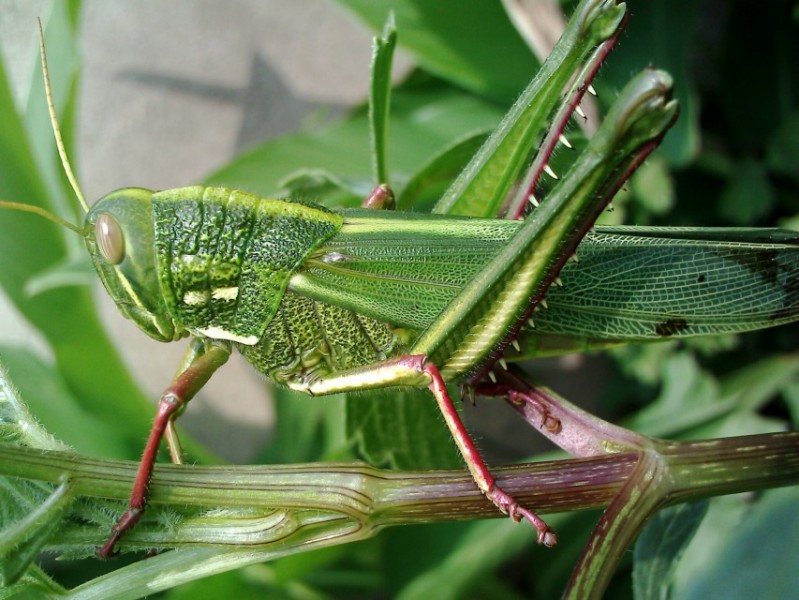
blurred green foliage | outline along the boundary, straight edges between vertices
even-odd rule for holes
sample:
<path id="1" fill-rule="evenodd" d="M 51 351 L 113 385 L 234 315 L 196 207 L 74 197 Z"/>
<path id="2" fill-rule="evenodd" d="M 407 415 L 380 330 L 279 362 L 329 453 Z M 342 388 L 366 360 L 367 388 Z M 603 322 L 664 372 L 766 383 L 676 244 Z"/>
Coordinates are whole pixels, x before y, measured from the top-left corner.
<path id="1" fill-rule="evenodd" d="M 672 72 L 683 115 L 662 148 L 633 179 L 606 219 L 622 223 L 715 226 L 799 224 L 799 12 L 788 0 L 763 3 L 630 0 L 631 24 L 595 84 L 604 108 L 631 74 L 649 63 Z M 165 598 L 213 597 L 314 598 L 553 598 L 561 591 L 596 515 L 574 514 L 550 518 L 563 541 L 554 552 L 536 546 L 531 531 L 502 520 L 392 529 L 367 542 L 299 555 L 203 580 L 163 594 Z M 419 66 L 393 93 L 388 146 L 390 175 L 401 197 L 427 183 L 423 197 L 431 201 L 468 158 L 468 149 L 495 125 L 532 75 L 537 62 L 496 1 L 339 0 L 373 29 L 379 29 L 393 9 L 401 45 Z M 136 458 L 152 410 L 123 366 L 100 324 L 87 286 L 56 286 L 30 296 L 30 280 L 81 258 L 76 242 L 48 222 L 7 211 L 0 214 L 0 283 L 17 309 L 43 336 L 54 354 L 51 363 L 14 347 L 0 348 L 3 361 L 44 427 L 81 452 L 99 456 Z M 797 325 L 735 338 L 624 348 L 601 362 L 605 372 L 598 414 L 647 434 L 690 438 L 735 435 L 795 427 L 799 416 L 799 377 L 793 362 L 780 357 L 796 351 Z M 795 554 L 797 489 L 712 500 L 693 541 L 670 569 L 672 598 L 717 597 L 734 598 L 799 596 Z M 216 170 L 206 181 L 270 195 L 280 191 L 315 195 L 330 202 L 356 204 L 371 185 L 367 110 L 361 106 L 332 126 L 268 141 Z M 451 465 L 451 455 L 428 450 L 448 435 L 433 411 L 395 415 L 342 404 L 277 393 L 278 424 L 272 443 L 258 459 L 285 463 L 356 455 L 356 441 L 373 436 L 372 447 L 390 440 L 397 448 L 382 459 L 405 466 L 430 467 Z M 36 203 L 75 220 L 77 215 L 53 154 L 49 121 L 40 102 L 17 108 L 0 72 L 0 198 Z M 67 116 L 62 123 L 69 144 L 77 81 L 75 45 L 80 23 L 78 2 L 60 3 L 46 29 L 57 105 Z M 619 572 L 607 598 L 632 598 L 631 564 L 648 549 L 640 547 Z M 95 574 L 95 565 L 63 563 L 51 566 L 60 582 L 70 585 Z M 638 585 L 636 598 L 658 597 L 664 591 Z M 35 76 L 31 98 L 42 97 L 41 84 Z"/>

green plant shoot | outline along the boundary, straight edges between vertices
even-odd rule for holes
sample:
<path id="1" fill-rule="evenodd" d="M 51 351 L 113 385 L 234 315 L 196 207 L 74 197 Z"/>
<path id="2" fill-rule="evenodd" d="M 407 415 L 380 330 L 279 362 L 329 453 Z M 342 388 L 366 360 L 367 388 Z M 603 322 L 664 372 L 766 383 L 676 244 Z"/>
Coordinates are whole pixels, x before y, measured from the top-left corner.
<path id="1" fill-rule="evenodd" d="M 797 236 L 774 230 L 718 230 L 647 228 L 592 228 L 594 221 L 644 158 L 654 150 L 678 114 L 668 74 L 649 68 L 625 86 L 588 146 L 542 199 L 534 188 L 565 125 L 617 37 L 625 17 L 624 3 L 582 0 L 553 53 L 497 129 L 443 198 L 433 215 L 370 209 L 329 209 L 310 203 L 258 197 L 240 190 L 196 186 L 160 191 L 126 187 L 101 198 L 89 209 L 70 170 L 50 100 L 50 111 L 62 162 L 87 213 L 82 228 L 44 214 L 81 234 L 101 282 L 124 316 L 157 341 L 191 340 L 184 369 L 162 394 L 128 507 L 97 554 L 110 557 L 125 532 L 133 528 L 145 509 L 156 452 L 165 434 L 176 462 L 181 455 L 172 421 L 235 349 L 257 369 L 279 384 L 314 395 L 402 386 L 430 390 L 478 487 L 501 511 L 535 526 L 539 542 L 552 546 L 557 539 L 546 523 L 497 484 L 461 421 L 447 387 L 458 382 L 487 393 L 501 392 L 506 363 L 532 357 L 645 341 L 750 330 L 797 320 L 799 305 L 795 283 L 799 268 Z M 540 149 L 510 216 L 523 218 L 493 218 L 526 168 L 534 148 Z M 559 422 L 541 409 L 541 427 L 557 434 Z M 1 202 L 2 207 L 45 213 L 16 203 Z M 390 193 L 379 185 L 372 197 L 380 200 Z"/>

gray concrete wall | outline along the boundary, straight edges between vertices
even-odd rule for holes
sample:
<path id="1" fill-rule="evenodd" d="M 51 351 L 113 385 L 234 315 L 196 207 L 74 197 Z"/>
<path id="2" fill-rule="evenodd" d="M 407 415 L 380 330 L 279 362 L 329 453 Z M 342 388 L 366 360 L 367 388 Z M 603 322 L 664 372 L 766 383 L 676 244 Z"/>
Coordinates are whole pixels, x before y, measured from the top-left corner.
<path id="1" fill-rule="evenodd" d="M 319 114 L 340 114 L 366 97 L 372 34 L 330 0 L 230 0 L 223 2 L 208 0 L 139 1 L 87 0 L 81 16 L 81 48 L 84 74 L 81 80 L 77 169 L 81 186 L 90 202 L 114 189 L 134 185 L 158 190 L 194 184 L 245 148 L 271 137 L 295 131 Z M 227 440 L 216 448 L 228 459 L 239 462 L 267 438 L 271 413 L 262 378 L 236 356 L 197 398 L 180 422 L 199 437 L 220 437 Z M 162 345 L 144 336 L 133 324 L 121 318 L 98 285 L 97 293 L 107 324 L 139 380 L 154 400 L 168 383 L 185 349 L 185 342 Z M 21 0 L 0 0 L 0 40 L 14 84 L 23 90 L 37 51 L 35 16 L 47 16 L 51 3 Z M 40 352 L 44 349 L 21 324 L 8 303 L 0 302 L 1 339 L 31 345 Z"/>

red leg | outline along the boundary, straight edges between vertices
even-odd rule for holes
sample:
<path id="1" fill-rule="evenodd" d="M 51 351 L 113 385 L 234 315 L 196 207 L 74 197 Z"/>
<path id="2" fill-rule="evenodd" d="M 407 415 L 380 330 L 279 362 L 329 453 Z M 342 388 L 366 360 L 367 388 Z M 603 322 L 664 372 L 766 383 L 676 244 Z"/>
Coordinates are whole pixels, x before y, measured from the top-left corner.
<path id="1" fill-rule="evenodd" d="M 185 458 L 177 429 L 173 418 L 167 421 L 163 436 L 173 464 L 184 464 Z M 206 352 L 206 343 L 201 339 L 195 338 L 188 347 L 178 368 L 175 376 L 176 378 L 195 362 L 196 360 Z"/>
<path id="2" fill-rule="evenodd" d="M 108 541 L 102 546 L 97 548 L 96 553 L 99 557 L 107 558 L 113 555 L 115 546 L 124 533 L 133 528 L 142 516 L 149 498 L 149 487 L 159 446 L 165 431 L 175 417 L 180 414 L 188 401 L 203 387 L 215 370 L 227 361 L 230 351 L 227 347 L 211 346 L 205 353 L 198 355 L 184 371 L 177 376 L 161 396 L 152 428 L 144 450 L 134 482 L 128 508 L 113 527 Z"/>
<path id="3" fill-rule="evenodd" d="M 491 397 L 506 397 L 509 402 L 516 407 L 525 405 L 528 410 L 537 412 L 540 417 L 538 425 L 538 429 L 554 434 L 559 433 L 562 427 L 560 420 L 551 414 L 550 410 L 547 405 L 530 394 L 515 388 L 512 384 L 504 383 L 492 383 L 484 382 L 474 386 L 474 392 L 479 395 Z"/>
<path id="4" fill-rule="evenodd" d="M 481 384 L 477 386 L 477 391 L 482 394 L 506 397 L 508 402 L 526 422 L 535 427 L 554 444 L 576 457 L 586 457 L 603 455 L 609 452 L 630 451 L 638 451 L 650 447 L 649 439 L 611 424 L 588 413 L 564 399 L 548 388 L 531 384 L 518 374 L 512 365 L 509 370 L 504 370 L 498 373 L 500 380 L 497 384 Z"/>
<path id="5" fill-rule="evenodd" d="M 422 368 L 431 377 L 432 381 L 429 387 L 436 399 L 440 409 L 460 451 L 463 456 L 474 479 L 480 489 L 502 512 L 507 514 L 515 521 L 526 520 L 534 526 L 538 532 L 538 542 L 550 547 L 556 545 L 557 539 L 554 533 L 544 521 L 533 512 L 521 507 L 513 497 L 497 485 L 493 476 L 481 456 L 459 416 L 447 390 L 446 385 L 437 368 L 433 364 L 425 363 Z"/>
<path id="6" fill-rule="evenodd" d="M 375 364 L 329 375 L 310 381 L 306 392 L 315 395 L 324 395 L 334 393 L 405 385 L 415 387 L 427 386 L 436 398 L 439 408 L 477 486 L 499 509 L 517 522 L 524 518 L 538 530 L 538 542 L 551 547 L 557 543 L 556 536 L 543 520 L 534 513 L 520 506 L 517 501 L 497 484 L 465 428 L 449 395 L 443 378 L 437 367 L 429 362 L 425 354 L 416 353 L 398 356 Z"/>

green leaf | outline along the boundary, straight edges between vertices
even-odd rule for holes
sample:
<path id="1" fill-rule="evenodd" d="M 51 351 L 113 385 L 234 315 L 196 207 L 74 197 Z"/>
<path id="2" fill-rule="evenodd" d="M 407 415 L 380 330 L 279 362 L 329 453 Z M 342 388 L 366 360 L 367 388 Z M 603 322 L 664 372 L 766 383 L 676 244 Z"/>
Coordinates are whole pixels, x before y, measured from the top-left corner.
<path id="1" fill-rule="evenodd" d="M 274 464 L 307 462 L 320 460 L 342 451 L 341 433 L 337 436 L 332 433 L 337 429 L 344 431 L 338 416 L 342 414 L 342 397 L 338 395 L 321 398 L 313 397 L 284 388 L 275 386 L 272 393 L 276 416 L 276 425 L 269 444 L 259 456 L 257 462 Z"/>
<path id="2" fill-rule="evenodd" d="M 771 171 L 790 177 L 799 182 L 799 112 L 794 112 L 785 119 L 777 129 L 768 146 L 766 160 L 767 165 Z"/>
<path id="3" fill-rule="evenodd" d="M 367 111 L 360 108 L 348 118 L 325 129 L 272 140 L 239 157 L 209 177 L 206 183 L 250 190 L 268 198 L 281 190 L 280 183 L 287 175 L 301 170 L 330 172 L 342 181 L 370 182 L 369 123 Z M 428 80 L 424 82 L 409 82 L 392 93 L 392 101 L 390 153 L 392 157 L 392 178 L 397 193 L 401 192 L 401 183 L 454 141 L 463 138 L 465 132 L 485 130 L 494 126 L 502 116 L 501 108 L 469 96 L 438 81 Z"/>
<path id="4" fill-rule="evenodd" d="M 78 247 L 84 253 L 80 238 L 34 215 L 4 209 L 0 221 L 0 286 L 19 311 L 44 337 L 50 345 L 66 385 L 85 411 L 122 425 L 119 442 L 126 445 L 128 457 L 138 456 L 141 448 L 141 433 L 149 428 L 151 406 L 127 371 L 97 316 L 90 290 L 85 286 L 51 288 L 32 297 L 28 294 L 31 278 L 69 260 Z M 17 109 L 0 63 L 0 198 L 33 204 L 62 215 L 69 215 L 73 201 L 65 202 L 71 193 L 62 192 L 61 167 L 55 156 L 46 103 L 37 64 L 28 96 L 30 105 L 24 120 Z M 55 3 L 53 12 L 46 24 L 46 40 L 53 43 L 50 70 L 56 92 L 56 105 L 72 108 L 75 89 L 70 83 L 74 78 L 73 69 L 76 55 L 73 25 L 67 3 Z M 64 133 L 69 141 L 69 117 L 64 120 Z"/>
<path id="5" fill-rule="evenodd" d="M 24 445 L 42 449 L 61 450 L 67 450 L 70 448 L 52 436 L 30 413 L 19 392 L 12 382 L 4 363 L 0 362 L 0 442 Z"/>
<path id="6" fill-rule="evenodd" d="M 700 600 L 711 597 L 738 600 L 757 598 L 761 600 L 779 600 L 799 596 L 799 572 L 796 568 L 796 548 L 799 543 L 799 513 L 795 510 L 799 499 L 799 487 L 766 491 L 754 502 L 748 494 L 713 500 L 706 517 L 686 551 L 676 573 L 674 597 L 684 600 Z"/>
<path id="7" fill-rule="evenodd" d="M 423 209 L 430 205 L 442 195 L 445 190 L 463 169 L 485 141 L 489 131 L 478 131 L 456 140 L 431 158 L 426 164 L 421 166 L 413 176 L 405 185 L 397 201 L 397 210 Z"/>
<path id="8" fill-rule="evenodd" d="M 673 77 L 675 94 L 680 106 L 680 117 L 662 143 L 659 151 L 665 155 L 669 163 L 674 166 L 687 165 L 696 155 L 700 144 L 699 121 L 699 93 L 692 74 L 692 41 L 700 25 L 701 5 L 690 0 L 649 0 L 651 1 L 630 3 L 631 18 L 618 47 L 611 55 L 601 73 L 602 81 L 607 85 L 619 90 L 632 74 L 652 65 L 665 70 Z M 604 93 L 599 98 L 605 100 Z"/>
<path id="9" fill-rule="evenodd" d="M 347 395 L 346 408 L 346 425 L 347 437 L 356 441 L 363 456 L 374 466 L 387 465 L 401 469 L 453 468 L 462 466 L 462 460 L 458 454 L 451 435 L 445 425 L 432 395 L 427 390 L 401 389 L 388 392 L 373 392 Z"/>
<path id="10" fill-rule="evenodd" d="M 682 504 L 661 510 L 649 521 L 636 542 L 634 550 L 633 586 L 636 600 L 663 600 L 669 597 L 675 570 L 687 546 L 691 541 L 708 509 L 708 500 Z"/>
<path id="11" fill-rule="evenodd" d="M 7 525 L 7 519 L 3 519 L 3 527 L 0 533 L 0 586 L 7 586 L 15 583 L 21 578 L 52 536 L 58 529 L 64 517 L 75 499 L 68 483 L 64 483 L 59 486 L 40 504 L 22 518 L 12 524 Z"/>
<path id="12" fill-rule="evenodd" d="M 655 215 L 662 215 L 667 213 L 672 207 L 675 201 L 675 193 L 673 180 L 665 162 L 660 154 L 655 154 L 647 159 L 633 175 L 630 181 L 630 185 L 637 201 L 645 207 L 648 212 Z"/>
<path id="13" fill-rule="evenodd" d="M 448 552 L 437 552 L 440 558 L 419 566 L 419 573 L 393 596 L 399 600 L 421 600 L 432 598 L 439 600 L 453 600 L 472 597 L 473 590 L 487 577 L 498 569 L 507 558 L 516 554 L 531 544 L 532 540 L 528 529 L 507 519 L 499 522 L 484 521 L 473 523 L 459 531 L 452 526 L 435 527 L 432 533 L 442 535 L 449 531 L 459 533 L 457 537 L 453 536 L 435 541 L 433 549 L 453 543 Z M 541 549 L 541 554 L 533 550 L 543 561 L 546 550 Z M 416 548 L 425 542 L 418 540 Z"/>
<path id="14" fill-rule="evenodd" d="M 662 372 L 663 388 L 657 400 L 646 408 L 638 412 L 625 426 L 654 437 L 668 437 L 733 411 L 733 406 L 719 402 L 718 384 L 713 376 L 700 368 L 695 358 L 689 353 L 682 353 L 666 357 L 661 366 Z"/>
<path id="15" fill-rule="evenodd" d="M 433 209 L 435 213 L 489 217 L 496 216 L 502 203 L 527 162 L 530 155 L 549 126 L 554 113 L 563 101 L 562 97 L 568 85 L 578 85 L 572 80 L 584 67 L 584 62 L 597 45 L 610 38 L 620 25 L 625 9 L 623 5 L 604 5 L 590 6 L 580 4 L 582 13 L 575 13 L 547 60 L 482 147 L 445 193 Z"/>
<path id="16" fill-rule="evenodd" d="M 386 151 L 391 91 L 391 72 L 393 57 L 397 39 L 397 34 L 394 22 L 393 13 L 389 13 L 382 34 L 374 39 L 371 72 L 369 107 L 371 149 L 373 164 L 373 174 L 376 184 L 389 183 Z"/>
<path id="17" fill-rule="evenodd" d="M 291 174 L 279 182 L 281 189 L 285 191 L 285 195 L 290 198 L 302 199 L 313 198 L 314 201 L 329 207 L 338 206 L 359 206 L 372 189 L 371 183 L 364 181 L 347 180 L 321 169 L 301 169 Z"/>
<path id="18" fill-rule="evenodd" d="M 775 355 L 738 369 L 732 372 L 722 380 L 721 392 L 723 396 L 734 399 L 740 409 L 755 412 L 759 411 L 780 392 L 783 387 L 799 378 L 799 356 L 792 354 Z"/>
<path id="19" fill-rule="evenodd" d="M 779 356 L 768 358 L 736 371 L 719 380 L 700 367 L 695 357 L 688 353 L 684 352 L 663 358 L 663 388 L 657 400 L 630 419 L 625 426 L 654 437 L 672 437 L 688 434 L 695 439 L 759 433 L 780 428 L 781 422 L 757 416 L 757 411 L 776 396 L 779 390 L 797 377 L 799 370 L 799 357 Z"/>
<path id="20" fill-rule="evenodd" d="M 401 32 L 400 45 L 413 54 L 419 65 L 431 73 L 484 96 L 506 102 L 513 101 L 529 80 L 537 65 L 537 61 L 509 20 L 500 2 L 492 0 L 474 0 L 467 3 L 455 0 L 340 0 L 341 4 L 354 12 L 377 32 L 384 24 L 389 11 L 394 12 L 397 29 Z"/>
<path id="21" fill-rule="evenodd" d="M 93 284 L 97 278 L 96 272 L 92 268 L 87 256 L 67 257 L 60 262 L 31 277 L 26 284 L 24 290 L 31 297 L 55 288 L 73 286 L 85 286 Z"/>
<path id="22" fill-rule="evenodd" d="M 227 572 L 203 578 L 180 586 L 167 592 L 163 597 L 167 600 L 194 600 L 199 597 L 214 598 L 241 598 L 250 597 L 265 600 L 272 598 L 284 598 L 288 600 L 296 596 L 284 589 L 278 588 L 265 581 L 259 581 L 257 573 L 253 573 L 251 567 L 235 571 Z"/>
<path id="23" fill-rule="evenodd" d="M 788 408 L 791 414 L 791 419 L 795 430 L 799 425 L 799 379 L 787 384 L 782 391 Z"/>
<path id="24" fill-rule="evenodd" d="M 36 565 L 31 565 L 21 579 L 16 584 L 9 586 L 0 588 L 0 600 L 14 599 L 35 600 L 51 600 L 66 596 L 66 590 L 55 582 L 40 568 Z"/>
<path id="25" fill-rule="evenodd" d="M 29 481 L 16 478 L 0 478 L 0 588 L 9 589 L 22 578 L 18 585 L 22 589 L 44 586 L 49 588 L 47 576 L 29 566 L 60 525 L 64 515 L 74 499 L 66 483 L 57 488 L 38 481 Z M 18 391 L 12 383 L 4 364 L 0 363 L 0 442 L 8 444 L 15 444 L 50 450 L 68 450 L 66 446 L 49 434 L 29 412 Z"/>
<path id="26" fill-rule="evenodd" d="M 627 376 L 634 379 L 643 384 L 650 386 L 660 382 L 664 373 L 664 360 L 674 352 L 677 346 L 676 342 L 669 341 L 655 344 L 631 345 L 612 349 L 607 353 L 614 358 L 621 372 Z"/>
<path id="27" fill-rule="evenodd" d="M 719 215 L 728 221 L 737 225 L 744 225 L 756 222 L 770 213 L 775 199 L 775 193 L 762 163 L 752 159 L 745 159 L 735 166 L 732 176 L 729 180 L 720 198 L 718 211 Z"/>
<path id="28" fill-rule="evenodd" d="M 28 350 L 0 345 L 0 355 L 9 373 L 18 384 L 21 394 L 30 410 L 42 424 L 44 430 L 79 452 L 91 456 L 125 458 L 129 457 L 129 448 L 124 442 L 125 435 L 143 435 L 147 430 L 130 431 L 124 422 L 115 421 L 107 422 L 88 411 L 69 389 L 58 370 L 47 364 Z M 57 448 L 64 449 L 63 444 Z"/>

